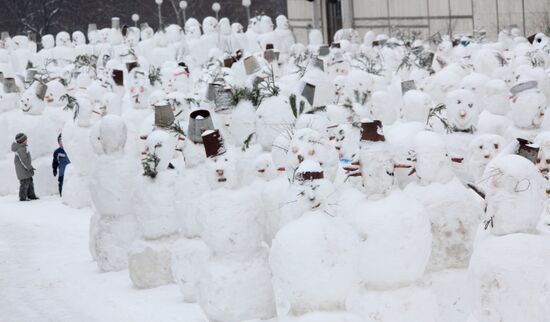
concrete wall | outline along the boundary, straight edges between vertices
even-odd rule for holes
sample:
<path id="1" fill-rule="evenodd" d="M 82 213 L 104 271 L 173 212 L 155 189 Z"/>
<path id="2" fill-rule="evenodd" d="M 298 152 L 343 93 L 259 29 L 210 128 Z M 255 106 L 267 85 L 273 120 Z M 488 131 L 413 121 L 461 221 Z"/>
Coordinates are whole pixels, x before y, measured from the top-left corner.
<path id="1" fill-rule="evenodd" d="M 451 27 L 453 34 L 471 34 L 473 29 L 485 29 L 489 38 L 495 38 L 497 34 L 497 27 L 502 29 L 511 24 L 517 24 L 522 31 L 525 22 L 526 36 L 550 27 L 550 0 L 353 0 L 353 26 L 362 33 L 371 30 L 381 33 L 391 34 L 395 32 L 395 28 L 404 29 L 412 29 L 420 31 L 425 35 L 430 35 L 436 32 L 447 34 Z M 299 41 L 307 42 L 307 32 L 312 24 L 312 6 L 310 2 L 303 0 L 287 0 L 289 16 Z M 324 0 L 317 0 L 320 7 L 324 8 Z M 497 1 L 498 3 L 498 18 L 497 15 Z"/>

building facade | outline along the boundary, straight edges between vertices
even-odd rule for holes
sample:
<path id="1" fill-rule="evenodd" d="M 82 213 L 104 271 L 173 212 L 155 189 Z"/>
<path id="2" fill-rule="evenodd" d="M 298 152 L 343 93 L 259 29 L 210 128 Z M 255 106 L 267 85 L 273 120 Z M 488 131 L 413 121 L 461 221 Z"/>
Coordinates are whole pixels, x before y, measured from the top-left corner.
<path id="1" fill-rule="evenodd" d="M 298 40 L 302 42 L 307 41 L 308 31 L 314 27 L 320 28 L 323 32 L 326 42 L 330 42 L 335 32 L 341 28 L 355 28 L 362 34 L 368 30 L 390 35 L 400 30 L 416 30 L 427 36 L 439 32 L 443 34 L 471 34 L 475 31 L 485 31 L 487 36 L 494 39 L 499 31 L 511 25 L 516 25 L 527 35 L 541 31 L 548 31 L 550 24 L 550 0 L 312 0 L 287 0 L 289 19 Z"/>

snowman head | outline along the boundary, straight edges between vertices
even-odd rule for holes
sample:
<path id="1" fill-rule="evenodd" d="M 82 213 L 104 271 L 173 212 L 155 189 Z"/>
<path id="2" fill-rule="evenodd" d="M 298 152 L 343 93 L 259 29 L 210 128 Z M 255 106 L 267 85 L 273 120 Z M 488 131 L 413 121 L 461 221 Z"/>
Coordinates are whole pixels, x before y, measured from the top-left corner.
<path id="1" fill-rule="evenodd" d="M 261 27 L 261 32 L 263 33 L 267 33 L 273 31 L 273 23 L 271 17 L 270 17 L 266 15 L 262 16 L 260 21 Z"/>
<path id="2" fill-rule="evenodd" d="M 234 23 L 232 23 L 231 26 L 232 33 L 236 34 L 240 34 L 244 32 L 244 28 L 243 27 L 240 23 L 236 22 Z"/>
<path id="3" fill-rule="evenodd" d="M 197 39 L 200 38 L 201 34 L 201 27 L 199 22 L 194 18 L 191 18 L 186 21 L 185 26 L 185 32 L 187 36 L 193 39 Z"/>
<path id="4" fill-rule="evenodd" d="M 204 35 L 210 35 L 215 34 L 218 30 L 218 21 L 213 17 L 209 16 L 205 18 L 204 18 L 202 23 L 203 31 Z"/>
<path id="5" fill-rule="evenodd" d="M 534 88 L 520 93 L 514 96 L 511 101 L 511 111 L 510 116 L 515 126 L 519 128 L 531 129 L 532 128 L 539 128 L 543 121 L 547 105 L 546 96 L 538 89 Z"/>
<path id="6" fill-rule="evenodd" d="M 254 160 L 254 168 L 256 176 L 267 181 L 271 180 L 276 176 L 277 172 L 270 154 L 263 154 L 259 156 Z"/>
<path id="7" fill-rule="evenodd" d="M 107 115 L 100 120 L 98 128 L 99 130 L 99 140 L 101 144 L 102 150 L 101 152 L 107 155 L 110 155 L 123 152 L 125 146 L 127 135 L 127 130 L 126 125 L 124 121 L 120 116 L 112 115 Z"/>
<path id="8" fill-rule="evenodd" d="M 248 29 L 249 29 L 256 33 L 261 33 L 261 29 L 260 18 L 258 17 L 252 17 L 249 22 Z"/>
<path id="9" fill-rule="evenodd" d="M 140 34 L 140 30 L 136 27 L 129 27 L 126 36 L 126 40 L 125 38 L 126 44 L 130 47 L 135 47 L 139 44 Z"/>
<path id="10" fill-rule="evenodd" d="M 45 90 L 44 86 L 38 82 L 34 82 L 21 96 L 20 101 L 20 107 L 22 111 L 31 115 L 41 115 L 44 110 L 45 106 L 43 99 L 45 95 Z"/>
<path id="11" fill-rule="evenodd" d="M 47 89 L 46 94 L 44 98 L 45 103 L 48 105 L 59 106 L 63 105 L 63 101 L 62 103 L 61 98 L 65 93 L 66 95 L 66 88 L 59 80 L 55 79 L 50 81 L 45 85 L 47 85 Z"/>
<path id="12" fill-rule="evenodd" d="M 311 210 L 323 210 L 327 208 L 329 198 L 333 195 L 335 190 L 334 187 L 330 181 L 324 178 L 324 173 L 322 167 L 318 162 L 311 160 L 306 160 L 297 169 L 294 176 L 294 184 L 297 185 L 297 202 L 301 204 L 307 204 Z"/>
<path id="13" fill-rule="evenodd" d="M 451 160 L 449 156 L 444 142 L 437 133 L 429 131 L 418 132 L 414 139 L 412 157 L 415 166 L 416 174 L 421 184 L 426 185 L 433 183 L 448 183 L 454 176 L 451 167 Z"/>
<path id="14" fill-rule="evenodd" d="M 497 154 L 501 152 L 504 146 L 505 142 L 504 138 L 498 135 L 490 134 L 483 134 L 478 136 L 470 142 L 468 153 L 468 160 L 475 163 L 479 165 L 487 165 Z"/>
<path id="15" fill-rule="evenodd" d="M 545 131 L 538 134 L 533 141 L 535 145 L 539 146 L 539 151 L 538 156 L 535 162 L 540 172 L 547 178 L 550 174 L 550 131 Z"/>
<path id="16" fill-rule="evenodd" d="M 471 73 L 462 79 L 460 83 L 460 88 L 471 91 L 475 96 L 481 98 L 485 93 L 485 87 L 490 78 L 482 74 L 478 73 Z"/>
<path id="17" fill-rule="evenodd" d="M 309 34 L 309 38 L 308 36 L 309 41 L 309 45 L 322 45 L 323 43 L 323 36 L 320 30 L 316 29 L 312 29 Z"/>
<path id="18" fill-rule="evenodd" d="M 89 30 L 87 34 L 89 43 L 92 45 L 94 45 L 98 43 L 99 41 L 99 32 L 96 30 Z"/>
<path id="19" fill-rule="evenodd" d="M 403 106 L 402 111 L 404 120 L 411 122 L 411 121 L 418 122 L 426 122 L 431 108 L 432 108 L 432 99 L 427 93 L 416 90 L 409 90 L 404 94 L 403 99 Z"/>
<path id="20" fill-rule="evenodd" d="M 145 147 L 145 154 L 154 155 L 157 159 L 158 164 L 156 171 L 161 172 L 166 171 L 172 168 L 170 163 L 176 156 L 176 148 L 177 142 L 176 138 L 165 131 L 161 130 L 155 130 L 147 136 Z"/>
<path id="21" fill-rule="evenodd" d="M 150 39 L 153 38 L 154 34 L 154 30 L 151 27 L 147 26 L 141 30 L 141 39 L 144 40 Z"/>
<path id="22" fill-rule="evenodd" d="M 485 94 L 483 98 L 483 104 L 486 110 L 494 114 L 499 115 L 505 115 L 509 112 L 510 108 L 510 102 L 509 97 L 508 88 L 504 80 L 498 79 L 488 81 L 485 85 Z"/>
<path id="23" fill-rule="evenodd" d="M 93 111 L 93 107 L 91 102 L 88 96 L 84 93 L 76 93 L 76 98 L 78 105 L 77 125 L 81 127 L 89 127 L 91 126 Z"/>
<path id="24" fill-rule="evenodd" d="M 221 18 L 219 22 L 219 29 L 221 34 L 227 36 L 231 34 L 232 33 L 231 26 L 230 22 L 228 18 Z"/>
<path id="25" fill-rule="evenodd" d="M 41 39 L 41 42 L 44 49 L 50 49 L 54 47 L 55 45 L 55 40 L 53 35 L 49 34 L 46 34 L 48 35 L 44 35 Z"/>
<path id="26" fill-rule="evenodd" d="M 105 110 L 105 113 L 108 115 L 115 114 L 119 114 L 115 112 L 121 110 L 122 100 L 120 96 L 115 93 L 111 92 L 106 92 L 101 98 L 101 103 Z"/>
<path id="27" fill-rule="evenodd" d="M 458 89 L 450 92 L 446 95 L 445 104 L 446 104 L 447 116 L 452 126 L 458 130 L 471 130 L 476 126 L 479 115 L 479 111 L 474 94 L 470 90 Z"/>
<path id="28" fill-rule="evenodd" d="M 12 39 L 13 48 L 14 50 L 28 48 L 29 46 L 29 40 L 27 36 L 17 35 L 19 36 L 14 36 Z"/>
<path id="29" fill-rule="evenodd" d="M 175 24 L 170 24 L 166 29 L 167 37 L 169 42 L 172 43 L 176 43 L 180 41 L 183 37 L 183 30 L 179 25 Z"/>
<path id="30" fill-rule="evenodd" d="M 230 150 L 224 153 L 209 157 L 207 160 L 207 177 L 209 184 L 212 189 L 224 188 L 231 189 L 237 188 L 239 184 L 239 177 L 236 163 L 236 159 Z"/>
<path id="31" fill-rule="evenodd" d="M 150 85 L 148 77 L 146 72 L 142 69 L 138 67 L 133 69 L 129 74 L 129 90 L 131 98 L 134 108 L 146 108 L 148 105 L 148 96 L 150 92 Z"/>
<path id="32" fill-rule="evenodd" d="M 276 17 L 276 23 L 277 29 L 286 30 L 290 29 L 289 28 L 289 25 L 287 17 L 284 15 L 280 15 Z"/>
<path id="33" fill-rule="evenodd" d="M 60 31 L 62 32 L 57 33 L 56 38 L 56 47 L 71 47 L 71 38 L 69 33 L 64 31 Z"/>
<path id="34" fill-rule="evenodd" d="M 333 83 L 334 87 L 335 95 L 338 99 L 343 96 L 345 87 L 346 79 L 346 77 L 342 75 L 341 75 L 334 77 Z"/>
<path id="35" fill-rule="evenodd" d="M 76 31 L 72 33 L 72 39 L 73 43 L 75 46 L 84 45 L 86 44 L 86 38 L 83 32 L 79 31 Z"/>
<path id="36" fill-rule="evenodd" d="M 109 39 L 111 28 L 104 28 L 100 30 L 99 31 L 99 42 L 107 44 L 109 41 Z"/>

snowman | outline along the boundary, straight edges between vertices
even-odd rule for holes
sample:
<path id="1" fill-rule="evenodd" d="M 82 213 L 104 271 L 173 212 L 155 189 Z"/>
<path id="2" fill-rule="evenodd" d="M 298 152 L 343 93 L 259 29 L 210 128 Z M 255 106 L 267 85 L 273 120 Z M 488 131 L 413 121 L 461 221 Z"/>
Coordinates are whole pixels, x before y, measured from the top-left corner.
<path id="1" fill-rule="evenodd" d="M 128 87 L 130 100 L 134 109 L 144 109 L 148 107 L 148 100 L 150 93 L 151 95 L 152 90 L 147 71 L 139 67 L 137 67 L 132 69 L 129 73 Z"/>
<path id="2" fill-rule="evenodd" d="M 394 104 L 392 104 L 392 96 L 388 92 L 384 91 L 375 91 L 372 96 L 367 105 L 370 112 L 371 118 L 379 120 L 385 125 L 389 125 L 393 124 L 396 120 L 397 116 L 397 111 L 393 108 Z"/>
<path id="3" fill-rule="evenodd" d="M 446 96 L 445 102 L 448 124 L 448 133 L 445 137 L 449 152 L 456 161 L 453 165 L 455 171 L 461 180 L 465 181 L 468 176 L 466 167 L 467 159 L 465 163 L 463 160 L 467 155 L 467 149 L 474 135 L 479 114 L 479 110 L 477 101 L 474 95 L 470 90 L 458 89 L 449 92 Z"/>
<path id="4" fill-rule="evenodd" d="M 403 99 L 402 116 L 404 121 L 411 122 L 421 122 L 425 124 L 428 118 L 430 111 L 432 107 L 432 99 L 427 93 L 416 90 L 409 90 L 404 94 Z"/>
<path id="5" fill-rule="evenodd" d="M 209 130 L 202 133 L 207 160 L 206 174 L 211 191 L 205 193 L 201 201 L 202 205 L 199 216 L 202 227 L 201 237 L 212 252 L 212 256 L 206 265 L 205 271 L 200 280 L 200 288 L 199 303 L 210 320 L 234 322 L 255 318 L 262 319 L 272 318 L 275 314 L 275 301 L 270 279 L 271 275 L 267 260 L 267 251 L 262 245 L 265 224 L 261 206 L 260 194 L 247 187 L 240 187 L 234 154 L 226 148 L 218 130 Z"/>
<path id="6" fill-rule="evenodd" d="M 323 173 L 319 164 L 313 161 L 304 161 L 296 172 L 296 182 L 300 182 L 303 191 L 296 197 L 311 201 L 313 206 L 298 218 L 285 225 L 277 234 L 272 243 L 269 259 L 271 268 L 273 272 L 273 284 L 277 295 L 278 309 L 278 315 L 283 316 L 287 314 L 300 315 L 315 311 L 332 311 L 344 309 L 346 299 L 359 285 L 358 258 L 359 239 L 353 228 L 342 219 L 328 212 L 326 200 L 318 198 L 317 191 L 318 181 L 323 179 Z M 329 190 L 335 188 L 328 185 Z"/>
<path id="7" fill-rule="evenodd" d="M 345 204 L 346 218 L 359 236 L 358 252 L 360 281 L 364 287 L 350 295 L 346 304 L 347 310 L 366 319 L 376 316 L 380 321 L 438 321 L 438 309 L 435 297 L 429 290 L 419 288 L 416 284 L 423 276 L 430 257 L 432 238 L 430 223 L 423 205 L 413 197 L 406 194 L 399 189 L 395 189 L 382 199 L 372 200 L 363 198 Z"/>
<path id="8" fill-rule="evenodd" d="M 295 43 L 295 38 L 293 33 L 290 29 L 289 23 L 287 17 L 283 15 L 279 15 L 276 19 L 276 23 L 275 36 L 277 39 L 276 44 L 278 45 L 276 49 L 280 52 L 282 56 L 281 58 L 284 62 L 286 60 L 286 56 L 289 54 L 291 46 Z"/>
<path id="9" fill-rule="evenodd" d="M 103 271 L 114 271 L 128 268 L 128 252 L 137 232 L 135 218 L 132 212 L 132 194 L 133 184 L 138 170 L 134 160 L 125 155 L 124 147 L 126 140 L 126 127 L 123 120 L 119 116 L 113 115 L 107 115 L 96 124 L 97 136 L 90 136 L 90 140 L 98 140 L 100 149 L 96 150 L 97 160 L 90 175 L 90 186 L 91 198 L 95 213 L 91 221 L 90 237 L 91 243 L 99 269 Z"/>
<path id="10" fill-rule="evenodd" d="M 288 97 L 280 95 L 270 97 L 263 100 L 256 110 L 256 132 L 258 141 L 266 151 L 271 150 L 274 139 L 282 133 L 292 131 L 295 118 L 290 107 L 290 103 Z"/>
<path id="11" fill-rule="evenodd" d="M 261 49 L 265 51 L 267 44 L 273 44 L 275 49 L 278 49 L 279 44 L 278 44 L 276 32 L 274 32 L 274 28 L 273 23 L 270 16 L 264 15 L 260 19 L 260 23 L 261 33 L 258 39 Z"/>
<path id="12" fill-rule="evenodd" d="M 542 322 L 547 319 L 545 303 L 540 300 L 548 297 L 549 290 L 545 283 L 550 266 L 550 239 L 547 233 L 547 224 L 540 228 L 546 232 L 536 230 L 542 215 L 548 217 L 546 206 L 547 199 L 542 178 L 534 165 L 525 158 L 515 155 L 507 155 L 495 159 L 487 168 L 486 175 L 489 179 L 486 183 L 487 203 L 486 220 L 478 235 L 468 272 L 472 302 L 470 321 L 497 321 L 501 322 L 516 321 Z"/>
<path id="13" fill-rule="evenodd" d="M 145 156 L 142 162 L 144 174 L 136 184 L 135 192 L 132 198 L 137 223 L 141 238 L 135 239 L 128 256 L 130 277 L 134 285 L 139 288 L 150 288 L 174 282 L 171 267 L 171 246 L 178 237 L 178 224 L 174 198 L 175 194 L 175 184 L 177 177 L 172 161 L 177 158 L 176 153 L 176 139 L 168 133 L 162 130 L 156 130 L 147 136 Z"/>
<path id="14" fill-rule="evenodd" d="M 512 95 L 511 102 L 511 111 L 508 116 L 512 119 L 512 124 L 505 130 L 504 137 L 508 140 L 512 140 L 518 137 L 524 138 L 531 141 L 537 135 L 542 124 L 547 106 L 547 100 L 542 91 L 538 89 L 538 83 L 535 81 L 527 81 L 516 85 L 510 89 Z"/>
<path id="15" fill-rule="evenodd" d="M 480 221 L 484 206 L 482 201 L 472 190 L 467 188 L 457 179 L 452 170 L 451 165 L 452 161 L 448 154 L 445 144 L 439 135 L 433 132 L 425 131 L 419 133 L 415 136 L 413 149 L 414 149 L 413 159 L 414 169 L 418 182 L 412 182 L 405 188 L 404 192 L 419 201 L 426 210 L 426 214 L 431 223 L 433 237 L 431 257 L 428 266 L 428 271 L 437 271 L 448 268 L 463 268 L 467 266 L 472 251 L 475 229 Z"/>

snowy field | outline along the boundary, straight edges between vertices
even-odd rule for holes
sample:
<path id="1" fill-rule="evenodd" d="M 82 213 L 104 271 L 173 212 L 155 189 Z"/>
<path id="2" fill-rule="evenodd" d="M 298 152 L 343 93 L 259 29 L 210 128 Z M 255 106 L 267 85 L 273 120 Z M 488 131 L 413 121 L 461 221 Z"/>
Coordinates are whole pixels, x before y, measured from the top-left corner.
<path id="1" fill-rule="evenodd" d="M 117 272 L 101 273 L 90 256 L 88 249 L 89 220 L 92 213 L 90 209 L 78 210 L 62 205 L 58 197 L 47 197 L 35 202 L 19 203 L 16 196 L 0 197 L 0 299 L 0 321 L 5 322 L 167 322 L 175 321 L 188 322 L 207 322 L 198 304 L 185 304 L 176 285 L 171 285 L 145 290 L 139 290 L 133 287 L 129 279 L 127 270 Z M 438 298 L 441 314 L 446 322 L 466 322 L 465 270 L 450 270 L 427 276 L 419 284 L 434 291 Z"/>
<path id="2" fill-rule="evenodd" d="M 88 250 L 89 222 L 92 210 L 77 210 L 64 206 L 57 197 L 47 197 L 35 202 L 20 203 L 15 196 L 0 197 L 0 300 L 0 321 L 5 322 L 130 322 L 179 321 L 200 322 L 207 321 L 198 305 L 185 304 L 176 285 L 170 285 L 147 290 L 138 290 L 132 287 L 127 271 L 100 273 Z"/>

